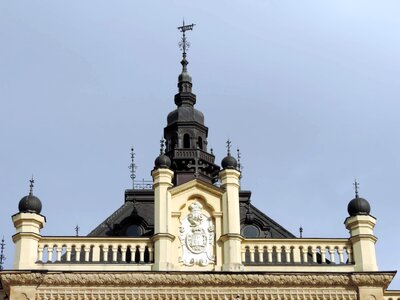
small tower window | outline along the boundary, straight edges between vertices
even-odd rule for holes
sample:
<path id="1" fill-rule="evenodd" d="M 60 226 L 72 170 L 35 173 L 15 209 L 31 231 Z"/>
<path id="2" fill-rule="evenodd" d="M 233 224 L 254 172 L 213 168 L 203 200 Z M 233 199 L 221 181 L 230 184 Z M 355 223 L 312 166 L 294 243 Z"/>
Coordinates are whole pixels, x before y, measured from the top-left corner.
<path id="1" fill-rule="evenodd" d="M 203 150 L 203 142 L 201 137 L 199 135 L 198 140 L 198 148 L 202 150 Z"/>
<path id="2" fill-rule="evenodd" d="M 189 134 L 185 134 L 183 138 L 183 148 L 190 148 L 190 138 Z"/>

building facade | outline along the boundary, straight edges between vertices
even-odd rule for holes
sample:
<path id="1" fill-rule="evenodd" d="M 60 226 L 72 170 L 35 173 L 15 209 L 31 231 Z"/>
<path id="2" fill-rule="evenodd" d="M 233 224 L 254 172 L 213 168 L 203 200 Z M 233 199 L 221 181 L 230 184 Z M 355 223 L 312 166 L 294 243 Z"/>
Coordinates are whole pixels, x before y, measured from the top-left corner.
<path id="1" fill-rule="evenodd" d="M 196 96 L 192 91 L 192 81 L 187 68 L 185 31 L 192 28 L 184 25 L 181 29 L 183 33 L 182 46 L 182 71 L 178 78 L 178 92 L 175 96 L 176 109 L 168 114 L 160 155 L 155 160 L 151 184 L 126 189 L 123 205 L 114 212 L 86 236 L 42 236 L 41 231 L 47 220 L 41 213 L 42 202 L 31 192 L 20 200 L 18 212 L 11 217 L 17 232 L 13 237 L 15 253 L 13 270 L 0 271 L 1 286 L 0 299 L 203 299 L 300 299 L 391 300 L 400 299 L 400 292 L 386 290 L 396 273 L 379 271 L 376 260 L 374 228 L 376 220 L 370 213 L 369 203 L 357 195 L 348 205 L 349 217 L 344 221 L 350 236 L 343 238 L 298 238 L 251 204 L 251 192 L 242 190 L 240 184 L 240 166 L 230 152 L 229 141 L 227 154 L 219 165 L 207 143 L 208 133 L 203 114 L 195 108 Z"/>

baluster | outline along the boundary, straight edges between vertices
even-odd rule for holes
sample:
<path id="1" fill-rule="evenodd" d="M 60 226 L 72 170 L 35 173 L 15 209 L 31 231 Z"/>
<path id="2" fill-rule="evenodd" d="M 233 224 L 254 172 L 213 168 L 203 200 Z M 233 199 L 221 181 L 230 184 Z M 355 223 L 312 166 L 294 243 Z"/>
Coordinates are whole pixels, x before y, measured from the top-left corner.
<path id="1" fill-rule="evenodd" d="M 139 246 L 140 259 L 139 262 L 142 263 L 144 262 L 144 259 L 145 247 L 143 247 Z"/>
<path id="2" fill-rule="evenodd" d="M 47 249 L 49 249 L 48 254 L 49 252 L 49 261 L 51 262 L 55 261 L 56 258 L 54 252 L 55 254 L 54 247 L 56 247 L 56 245 L 54 245 L 50 248 Z"/>
<path id="3" fill-rule="evenodd" d="M 331 249 L 330 247 L 329 251 L 331 264 L 332 263 L 337 263 L 335 260 L 335 253 L 336 249 L 335 248 Z"/>
<path id="4" fill-rule="evenodd" d="M 126 257 L 127 247 L 125 246 L 121 246 L 121 262 L 124 263 L 126 262 Z"/>
<path id="5" fill-rule="evenodd" d="M 38 250 L 38 259 L 36 260 L 43 262 L 43 247 L 40 247 L 39 245 Z"/>
<path id="6" fill-rule="evenodd" d="M 117 257 L 118 247 L 112 246 L 112 262 L 116 262 L 117 261 Z"/>
<path id="7" fill-rule="evenodd" d="M 350 248 L 346 248 L 347 253 L 348 257 L 348 260 L 349 264 L 354 263 L 354 259 L 352 251 L 353 250 L 349 247 Z"/>
<path id="8" fill-rule="evenodd" d="M 89 262 L 90 247 L 89 245 L 85 245 L 84 248 L 84 262 Z"/>
<path id="9" fill-rule="evenodd" d="M 71 262 L 71 254 L 72 248 L 69 246 L 67 246 L 66 249 L 66 262 Z"/>
<path id="10" fill-rule="evenodd" d="M 100 252 L 101 250 L 100 245 L 95 245 L 97 244 L 93 245 L 92 260 L 92 262 L 99 262 L 100 260 Z"/>
<path id="11" fill-rule="evenodd" d="M 281 259 L 282 253 L 282 249 L 279 245 L 279 247 L 276 247 L 277 261 L 279 263 L 283 260 Z"/>
<path id="12" fill-rule="evenodd" d="M 262 263 L 264 262 L 264 246 L 260 246 L 258 249 L 259 258 L 259 262 Z"/>
<path id="13" fill-rule="evenodd" d="M 324 247 L 320 247 L 321 255 L 321 262 L 322 264 L 326 263 L 326 248 Z"/>
<path id="14" fill-rule="evenodd" d="M 291 258 L 291 248 L 289 246 L 285 246 L 286 259 L 286 263 L 290 263 L 291 261 L 290 262 Z"/>
<path id="15" fill-rule="evenodd" d="M 306 247 L 304 247 L 301 249 L 303 257 L 303 262 L 304 264 L 308 263 L 308 248 Z"/>
<path id="16" fill-rule="evenodd" d="M 77 245 L 79 244 L 75 245 L 75 262 L 78 262 L 76 263 L 80 262 L 81 254 L 81 245 Z"/>
<path id="17" fill-rule="evenodd" d="M 345 263 L 344 262 L 343 248 L 339 248 L 341 249 L 338 249 L 339 259 L 341 264 Z"/>
<path id="18" fill-rule="evenodd" d="M 255 262 L 255 250 L 252 246 L 251 249 L 249 246 L 250 258 L 250 262 L 253 262 L 251 263 Z"/>
<path id="19" fill-rule="evenodd" d="M 55 260 L 60 262 L 61 260 L 62 248 L 64 247 L 60 246 L 62 247 L 55 246 L 57 247 L 56 250 L 56 256 L 57 254 L 56 258 L 57 259 Z"/>
<path id="20" fill-rule="evenodd" d="M 272 263 L 272 257 L 273 249 L 272 247 L 268 247 L 267 249 L 267 253 L 268 263 Z"/>
<path id="21" fill-rule="evenodd" d="M 242 255 L 242 262 L 245 263 L 246 261 L 245 262 L 246 254 L 246 248 L 245 247 L 241 249 L 243 250 L 241 251 Z"/>
<path id="22" fill-rule="evenodd" d="M 148 246 L 149 256 L 149 263 L 152 263 L 153 261 L 153 248 L 150 246 Z"/>
<path id="23" fill-rule="evenodd" d="M 316 247 L 315 249 L 311 249 L 312 253 L 312 261 L 313 263 L 317 263 L 317 254 L 318 250 Z"/>

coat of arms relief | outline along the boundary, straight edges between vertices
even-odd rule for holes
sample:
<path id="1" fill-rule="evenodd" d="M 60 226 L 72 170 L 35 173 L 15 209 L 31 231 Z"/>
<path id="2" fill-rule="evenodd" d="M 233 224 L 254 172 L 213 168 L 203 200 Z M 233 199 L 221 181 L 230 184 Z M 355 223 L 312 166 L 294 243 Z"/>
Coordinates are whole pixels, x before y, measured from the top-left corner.
<path id="1" fill-rule="evenodd" d="M 213 224 L 212 219 L 202 212 L 203 207 L 199 202 L 195 201 L 189 207 L 190 213 L 182 219 L 181 224 L 183 225 L 179 228 L 180 232 L 180 238 L 182 249 L 182 255 L 180 258 L 180 262 L 187 266 L 199 265 L 200 266 L 206 266 L 215 262 L 214 251 L 215 228 Z"/>

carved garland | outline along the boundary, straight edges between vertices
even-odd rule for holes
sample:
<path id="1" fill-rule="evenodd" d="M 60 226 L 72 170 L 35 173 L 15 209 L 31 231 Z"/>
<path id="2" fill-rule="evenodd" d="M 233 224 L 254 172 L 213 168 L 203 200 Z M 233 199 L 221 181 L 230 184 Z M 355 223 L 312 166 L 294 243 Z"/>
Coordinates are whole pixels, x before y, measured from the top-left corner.
<path id="1" fill-rule="evenodd" d="M 180 287 L 184 286 L 219 287 L 235 286 L 250 287 L 302 287 L 306 286 L 311 287 L 347 286 L 361 286 L 365 285 L 372 286 L 387 287 L 394 275 L 393 273 L 367 274 L 204 274 L 182 273 L 177 274 L 143 273 L 1 273 L 1 281 L 5 286 L 24 285 L 51 286 L 102 286 L 125 287 L 141 286 L 152 287 Z"/>

